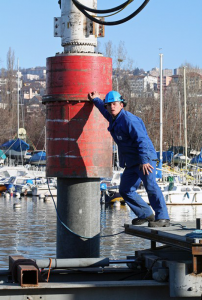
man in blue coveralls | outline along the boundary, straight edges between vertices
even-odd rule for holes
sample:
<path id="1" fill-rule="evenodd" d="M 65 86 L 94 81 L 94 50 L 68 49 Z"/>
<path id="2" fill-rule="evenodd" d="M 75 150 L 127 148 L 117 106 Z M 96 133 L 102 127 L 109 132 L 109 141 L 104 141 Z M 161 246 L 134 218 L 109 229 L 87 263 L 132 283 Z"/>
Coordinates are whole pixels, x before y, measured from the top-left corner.
<path id="1" fill-rule="evenodd" d="M 120 167 L 125 168 L 121 180 L 119 191 L 121 195 L 137 217 L 131 221 L 133 225 L 141 225 L 147 222 L 149 227 L 166 227 L 170 226 L 170 222 L 164 198 L 160 188 L 156 182 L 156 167 L 157 155 L 151 140 L 148 135 L 143 120 L 122 108 L 126 106 L 126 102 L 118 92 L 114 91 L 110 91 L 105 97 L 104 101 L 101 100 L 99 93 L 95 92 L 88 93 L 88 97 L 94 104 L 105 118 L 109 121 L 109 125 L 108 129 L 112 136 L 118 147 Z M 148 196 L 151 207 L 146 203 L 136 191 L 140 184 L 141 180 L 142 180 Z M 154 210 L 155 216 L 153 213 Z"/>

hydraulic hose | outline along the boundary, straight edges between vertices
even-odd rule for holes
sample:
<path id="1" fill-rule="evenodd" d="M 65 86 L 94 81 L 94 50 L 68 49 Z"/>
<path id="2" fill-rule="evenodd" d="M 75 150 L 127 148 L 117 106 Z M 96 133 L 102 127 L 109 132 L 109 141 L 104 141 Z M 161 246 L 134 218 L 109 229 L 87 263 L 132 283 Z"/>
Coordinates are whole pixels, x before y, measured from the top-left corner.
<path id="1" fill-rule="evenodd" d="M 77 4 L 80 9 L 83 9 L 89 12 L 98 13 L 102 14 L 114 12 L 123 8 L 133 2 L 135 0 L 128 0 L 122 4 L 116 7 L 109 9 L 103 10 L 99 10 L 87 7 L 80 3 L 79 1 L 75 0 L 72 2 L 76 5 Z"/>
<path id="2" fill-rule="evenodd" d="M 76 4 L 77 0 L 72 0 L 76 7 L 88 18 L 92 21 L 99 24 L 103 25 L 107 25 L 111 26 L 118 25 L 124 23 L 128 21 L 134 17 L 147 5 L 150 0 L 145 0 L 140 7 L 136 10 L 130 15 L 129 16 L 117 21 L 108 22 L 99 20 L 94 17 L 90 15 L 82 8 L 77 3 Z"/>

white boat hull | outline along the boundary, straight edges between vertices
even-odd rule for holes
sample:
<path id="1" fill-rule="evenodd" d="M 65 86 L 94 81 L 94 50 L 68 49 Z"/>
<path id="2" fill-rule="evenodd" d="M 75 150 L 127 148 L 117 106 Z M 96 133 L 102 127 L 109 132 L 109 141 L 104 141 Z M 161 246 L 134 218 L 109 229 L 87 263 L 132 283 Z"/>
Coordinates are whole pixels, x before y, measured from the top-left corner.
<path id="1" fill-rule="evenodd" d="M 35 196 L 52 196 L 50 195 L 55 196 L 57 196 L 57 188 L 53 187 L 50 187 L 50 192 L 48 187 L 33 187 L 32 190 L 32 195 Z"/>
<path id="2" fill-rule="evenodd" d="M 202 205 L 202 192 L 189 192 L 181 193 L 183 192 L 176 193 L 168 192 L 164 192 L 163 194 L 167 205 Z"/>
<path id="3" fill-rule="evenodd" d="M 46 160 L 43 160 L 39 161 L 31 161 L 30 164 L 33 165 L 41 165 L 45 166 L 46 164 Z"/>
<path id="4" fill-rule="evenodd" d="M 164 191 L 163 194 L 165 199 L 166 205 L 202 205 L 202 191 L 192 191 L 187 190 L 183 191 Z M 141 193 L 140 191 L 140 195 L 145 202 L 149 204 L 149 202 L 148 197 L 146 192 Z"/>
<path id="5" fill-rule="evenodd" d="M 16 151 L 12 149 L 10 151 L 9 149 L 6 153 L 8 156 L 21 157 L 19 158 L 23 157 L 23 159 L 26 154 L 27 150 L 23 151 L 23 150 L 19 152 L 20 151 Z"/>

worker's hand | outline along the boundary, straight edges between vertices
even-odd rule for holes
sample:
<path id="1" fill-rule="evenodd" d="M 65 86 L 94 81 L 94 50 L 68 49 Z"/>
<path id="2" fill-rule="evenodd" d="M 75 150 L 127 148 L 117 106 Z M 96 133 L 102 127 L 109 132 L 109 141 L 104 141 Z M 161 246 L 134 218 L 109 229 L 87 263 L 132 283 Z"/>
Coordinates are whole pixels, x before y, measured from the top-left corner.
<path id="1" fill-rule="evenodd" d="M 96 97 L 100 98 L 100 94 L 97 92 L 95 91 L 88 94 L 88 98 L 91 102 L 94 98 L 98 98 Z"/>
<path id="2" fill-rule="evenodd" d="M 148 163 L 146 164 L 142 164 L 140 165 L 140 169 L 142 169 L 144 175 L 149 175 L 149 173 L 152 173 L 152 169 L 155 169 L 152 167 L 153 166 Z"/>

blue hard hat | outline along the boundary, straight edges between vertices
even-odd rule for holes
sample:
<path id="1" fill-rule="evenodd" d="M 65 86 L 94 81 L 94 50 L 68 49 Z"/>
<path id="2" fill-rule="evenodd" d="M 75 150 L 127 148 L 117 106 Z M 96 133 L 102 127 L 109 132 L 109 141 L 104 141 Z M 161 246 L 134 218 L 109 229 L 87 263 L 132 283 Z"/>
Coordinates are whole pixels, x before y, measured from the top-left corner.
<path id="1" fill-rule="evenodd" d="M 110 92 L 106 94 L 104 103 L 107 104 L 107 103 L 118 102 L 116 101 L 122 102 L 124 101 L 121 95 L 116 91 L 110 91 Z"/>

